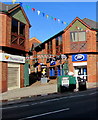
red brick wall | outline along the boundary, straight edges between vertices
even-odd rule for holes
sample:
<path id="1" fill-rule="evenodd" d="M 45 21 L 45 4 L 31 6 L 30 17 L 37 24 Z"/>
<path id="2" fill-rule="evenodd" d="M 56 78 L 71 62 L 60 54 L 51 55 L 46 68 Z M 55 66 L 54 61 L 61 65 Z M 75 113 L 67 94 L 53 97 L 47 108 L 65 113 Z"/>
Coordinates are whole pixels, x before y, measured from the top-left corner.
<path id="1" fill-rule="evenodd" d="M 88 74 L 87 72 L 88 76 L 88 82 L 96 82 L 96 72 L 97 74 L 96 66 L 97 68 L 96 63 L 96 55 L 89 54 L 88 57 L 87 66 L 87 70 Z"/>
<path id="2" fill-rule="evenodd" d="M 96 62 L 96 82 L 98 82 L 98 55 L 96 55 L 97 59 L 96 60 L 97 64 Z"/>
<path id="3" fill-rule="evenodd" d="M 25 29 L 25 50 L 28 51 L 29 51 L 29 26 L 30 25 L 26 24 Z"/>
<path id="4" fill-rule="evenodd" d="M 6 45 L 10 46 L 11 44 L 11 17 L 7 16 L 7 24 L 6 22 L 7 26 L 6 28 L 7 34 L 6 33 L 7 40 L 6 41 Z"/>
<path id="5" fill-rule="evenodd" d="M 3 14 L 0 14 L 0 43 L 1 47 L 3 44 L 5 47 L 6 43 L 6 39 L 7 35 L 6 37 L 7 31 L 6 27 L 7 29 L 7 23 L 6 25 L 7 21 L 7 15 Z"/>
<path id="6" fill-rule="evenodd" d="M 74 72 L 74 69 L 72 61 L 72 55 L 69 55 L 68 60 L 69 71 Z"/>
<path id="7" fill-rule="evenodd" d="M 88 32 L 86 32 L 87 46 L 87 51 L 85 52 L 96 52 L 96 48 L 97 50 L 96 45 L 96 32 L 94 31 L 88 30 Z"/>
<path id="8" fill-rule="evenodd" d="M 5 62 L 0 62 L 0 75 L 1 73 L 0 78 L 0 88 L 1 86 L 0 91 L 3 92 L 7 91 L 7 71 L 8 73 L 7 65 L 9 65 Z"/>
<path id="9" fill-rule="evenodd" d="M 56 39 L 53 39 L 52 42 L 52 54 L 55 55 L 56 55 Z"/>
<path id="10" fill-rule="evenodd" d="M 63 35 L 63 53 L 70 53 L 70 32 L 67 30 Z"/>

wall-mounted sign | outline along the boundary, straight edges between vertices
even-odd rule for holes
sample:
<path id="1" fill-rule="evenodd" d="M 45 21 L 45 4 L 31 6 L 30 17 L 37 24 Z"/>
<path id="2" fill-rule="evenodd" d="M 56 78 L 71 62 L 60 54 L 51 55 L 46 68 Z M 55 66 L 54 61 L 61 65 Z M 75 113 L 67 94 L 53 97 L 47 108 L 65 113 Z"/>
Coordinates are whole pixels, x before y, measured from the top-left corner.
<path id="1" fill-rule="evenodd" d="M 69 86 L 69 77 L 63 77 L 62 80 L 62 86 L 70 87 Z"/>
<path id="2" fill-rule="evenodd" d="M 72 55 L 72 59 L 73 63 L 75 61 L 87 61 L 87 54 L 74 54 L 76 55 Z"/>
<path id="3" fill-rule="evenodd" d="M 0 53 L 0 61 L 12 62 L 19 63 L 25 63 L 25 57 L 20 56 L 16 55 L 13 55 L 5 53 Z"/>

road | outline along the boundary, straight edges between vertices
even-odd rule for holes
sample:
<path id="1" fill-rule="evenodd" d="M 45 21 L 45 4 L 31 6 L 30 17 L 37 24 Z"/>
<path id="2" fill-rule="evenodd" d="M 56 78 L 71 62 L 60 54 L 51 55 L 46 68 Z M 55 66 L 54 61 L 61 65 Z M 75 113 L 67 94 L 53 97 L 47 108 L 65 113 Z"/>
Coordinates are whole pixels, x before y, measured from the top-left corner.
<path id="1" fill-rule="evenodd" d="M 97 91 L 94 89 L 90 90 L 75 93 L 68 95 L 65 94 L 65 96 L 63 95 L 62 97 L 62 95 L 57 98 L 54 98 L 46 100 L 41 100 L 33 102 L 29 102 L 18 104 L 10 105 L 8 106 L 4 106 L 2 109 L 2 114 L 3 120 L 6 119 L 11 119 L 16 120 L 14 119 L 21 120 L 55 120 L 89 120 L 97 120 L 96 106 L 98 91 Z"/>

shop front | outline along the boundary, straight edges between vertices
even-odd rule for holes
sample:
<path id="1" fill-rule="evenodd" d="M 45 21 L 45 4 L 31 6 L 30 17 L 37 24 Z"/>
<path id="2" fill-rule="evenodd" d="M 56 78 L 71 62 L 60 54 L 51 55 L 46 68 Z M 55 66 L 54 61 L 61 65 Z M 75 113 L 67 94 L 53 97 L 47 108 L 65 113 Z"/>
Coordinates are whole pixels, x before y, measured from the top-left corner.
<path id="1" fill-rule="evenodd" d="M 83 80 L 87 81 L 87 75 L 88 77 L 87 72 L 87 54 L 74 54 L 76 55 L 72 55 L 72 62 L 74 69 L 74 74 L 76 78 L 77 81 L 79 79 L 77 78 L 85 79 Z"/>
<path id="2" fill-rule="evenodd" d="M 23 77 L 24 69 L 23 69 L 25 61 L 25 57 L 16 55 L 14 55 L 6 53 L 0 53 L 1 58 L 0 56 L 0 62 L 2 62 L 2 64 L 6 63 L 6 68 L 3 68 L 2 66 L 2 73 L 5 79 L 3 79 L 2 83 L 2 85 L 5 80 L 5 85 L 1 87 L 5 87 L 3 88 L 5 92 L 5 90 L 10 90 L 14 89 L 19 88 L 24 85 L 22 85 L 23 83 Z M 4 74 L 3 71 L 6 70 L 6 71 Z"/>

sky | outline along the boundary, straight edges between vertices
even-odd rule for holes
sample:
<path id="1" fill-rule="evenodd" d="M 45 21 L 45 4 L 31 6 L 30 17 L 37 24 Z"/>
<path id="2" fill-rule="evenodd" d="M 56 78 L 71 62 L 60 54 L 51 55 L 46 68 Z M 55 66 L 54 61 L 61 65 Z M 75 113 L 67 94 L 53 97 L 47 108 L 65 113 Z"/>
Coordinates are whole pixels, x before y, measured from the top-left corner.
<path id="1" fill-rule="evenodd" d="M 17 3 L 22 2 L 22 7 L 24 8 L 24 10 L 26 13 L 32 27 L 30 29 L 30 38 L 35 37 L 41 41 L 43 42 L 48 39 L 54 35 L 58 33 L 67 27 L 67 25 L 71 23 L 76 17 L 77 17 L 81 18 L 79 19 L 88 18 L 92 20 L 96 21 L 96 1 L 94 2 L 90 1 L 80 2 L 65 2 L 67 1 L 63 2 L 43 2 L 36 2 L 38 1 L 34 2 L 23 2 L 21 1 L 23 0 L 16 0 L 16 4 Z M 43 17 L 42 13 L 45 13 L 45 15 L 49 15 L 48 19 L 46 16 Z M 6 0 L 6 4 L 14 4 L 11 2 L 7 2 L 7 0 Z M 61 20 L 62 21 L 68 23 L 66 24 L 62 24 Z M 37 12 L 39 10 L 41 12 L 39 16 Z M 35 12 L 31 9 L 34 8 L 37 10 Z M 58 22 L 58 19 L 60 19 L 60 22 Z M 56 18 L 56 20 L 52 19 L 54 18 Z M 29 6 L 29 8 L 26 7 Z M 52 18 L 51 17 L 52 15 Z"/>

